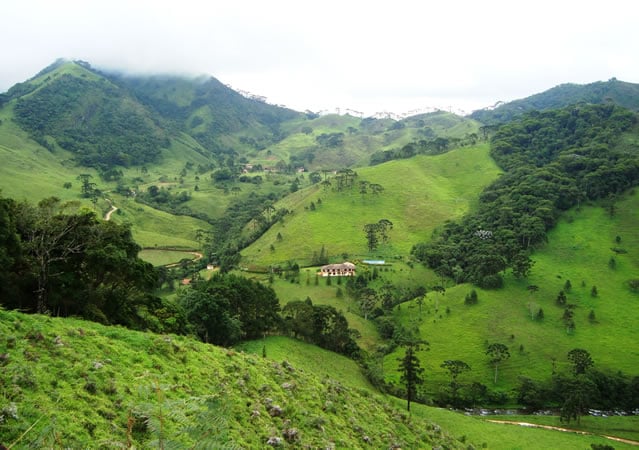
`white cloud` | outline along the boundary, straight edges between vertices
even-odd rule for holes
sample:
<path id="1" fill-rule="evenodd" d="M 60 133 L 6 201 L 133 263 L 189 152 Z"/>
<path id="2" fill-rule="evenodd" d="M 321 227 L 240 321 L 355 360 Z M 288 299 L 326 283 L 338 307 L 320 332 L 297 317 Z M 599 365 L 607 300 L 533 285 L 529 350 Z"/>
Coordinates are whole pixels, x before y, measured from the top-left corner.
<path id="1" fill-rule="evenodd" d="M 633 23 L 639 9 L 632 0 L 611 0 L 605 3 L 541 0 L 525 3 L 499 0 L 436 2 L 397 0 L 393 2 L 328 0 L 323 2 L 235 0 L 222 3 L 192 0 L 172 1 L 99 1 L 61 0 L 56 2 L 24 0 L 3 5 L 3 26 L 0 30 L 3 64 L 0 73 L 0 91 L 28 78 L 59 57 L 84 59 L 96 66 L 105 66 L 137 72 L 207 73 L 234 87 L 267 96 L 270 101 L 301 109 L 317 110 L 349 107 L 369 113 L 384 110 L 400 112 L 427 106 L 475 108 L 530 95 L 564 82 L 590 82 L 614 76 L 624 81 L 639 82 L 639 31 Z"/>

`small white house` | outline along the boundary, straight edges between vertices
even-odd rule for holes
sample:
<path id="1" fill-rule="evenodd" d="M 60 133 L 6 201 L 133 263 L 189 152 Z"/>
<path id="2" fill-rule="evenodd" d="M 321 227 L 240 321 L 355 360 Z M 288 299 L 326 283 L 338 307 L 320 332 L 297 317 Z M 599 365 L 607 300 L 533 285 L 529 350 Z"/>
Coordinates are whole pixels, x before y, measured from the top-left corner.
<path id="1" fill-rule="evenodd" d="M 319 273 L 322 277 L 343 276 L 355 276 L 355 264 L 349 262 L 345 262 L 340 264 L 330 264 L 322 266 Z"/>

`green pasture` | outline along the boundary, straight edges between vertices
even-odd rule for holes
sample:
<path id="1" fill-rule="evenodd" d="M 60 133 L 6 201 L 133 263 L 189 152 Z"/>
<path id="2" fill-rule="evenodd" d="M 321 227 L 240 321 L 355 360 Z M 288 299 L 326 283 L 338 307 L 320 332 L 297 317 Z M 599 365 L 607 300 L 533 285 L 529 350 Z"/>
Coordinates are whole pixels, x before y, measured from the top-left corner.
<path id="1" fill-rule="evenodd" d="M 191 249 L 201 248 L 196 239 L 196 229 L 208 230 L 210 226 L 206 222 L 187 216 L 176 216 L 166 213 L 136 202 L 130 199 L 116 198 L 113 203 L 121 210 L 112 215 L 112 221 L 131 223 L 133 236 L 137 243 L 143 247 L 163 247 Z"/>
<path id="2" fill-rule="evenodd" d="M 292 338 L 274 336 L 259 340 L 245 342 L 236 347 L 247 353 L 262 356 L 265 349 L 267 359 L 281 363 L 285 360 L 293 366 L 313 374 L 319 378 L 327 377 L 336 379 L 347 385 L 357 388 L 369 390 L 374 389 L 364 375 L 356 362 L 349 358 L 317 347 Z"/>
<path id="3" fill-rule="evenodd" d="M 548 244 L 534 253 L 535 264 L 530 277 L 520 281 L 507 274 L 503 290 L 486 291 L 476 288 L 479 299 L 478 305 L 464 305 L 464 297 L 474 288 L 469 285 L 448 286 L 444 295 L 433 292 L 427 294 L 421 308 L 416 300 L 401 305 L 394 312 L 402 323 L 418 328 L 422 337 L 430 343 L 429 350 L 419 354 L 426 373 L 426 389 L 432 395 L 444 384 L 450 382 L 449 375 L 439 366 L 446 359 L 460 359 L 471 365 L 472 371 L 460 375 L 460 382 L 480 381 L 490 387 L 507 392 L 517 386 L 519 375 L 539 380 L 548 380 L 554 370 L 568 374 L 567 352 L 575 348 L 583 348 L 590 352 L 597 368 L 636 376 L 639 365 L 639 349 L 636 344 L 636 332 L 639 315 L 639 294 L 631 291 L 627 283 L 629 279 L 639 278 L 639 235 L 637 227 L 639 196 L 632 194 L 618 202 L 614 217 L 601 207 L 593 205 L 570 211 L 549 236 Z M 487 344 L 498 342 L 508 345 L 511 357 L 500 366 L 497 386 L 493 384 L 493 368 L 489 365 L 485 353 Z M 554 301 L 568 279 L 573 287 L 567 293 L 568 303 L 575 305 L 574 312 L 575 330 L 568 333 L 562 321 L 563 309 Z M 544 320 L 531 320 L 531 309 L 534 316 L 540 308 L 544 311 Z M 399 351 L 387 357 L 389 367 L 396 365 Z M 388 372 L 388 379 L 397 381 L 398 377 L 394 369 Z M 527 289 L 527 285 L 537 285 L 540 289 L 533 294 Z M 627 253 L 617 254 L 612 251 L 613 246 L 623 248 Z M 598 296 L 591 296 L 592 285 L 597 287 Z M 608 263 L 613 256 L 616 261 L 614 270 Z M 595 321 L 589 319 L 591 309 L 595 315 Z M 621 244 L 616 244 L 616 236 L 621 236 Z"/>
<path id="4" fill-rule="evenodd" d="M 582 416 L 579 425 L 573 421 L 570 424 L 562 423 L 558 416 L 536 415 L 508 415 L 504 416 L 490 416 L 488 419 L 518 422 L 516 421 L 549 426 L 567 428 L 574 430 L 582 431 L 601 436 L 613 436 L 639 442 L 639 416 Z M 616 446 L 612 441 L 610 445 Z"/>
<path id="5" fill-rule="evenodd" d="M 183 259 L 194 259 L 195 255 L 189 252 L 173 250 L 155 249 L 147 249 L 149 248 L 140 250 L 138 257 L 156 266 L 163 266 L 179 262 Z"/>
<path id="6" fill-rule="evenodd" d="M 385 190 L 378 196 L 371 194 L 361 195 L 357 187 L 345 192 L 335 192 L 317 185 L 304 189 L 283 200 L 281 205 L 293 211 L 283 222 L 274 226 L 257 241 L 242 252 L 244 264 L 268 265 L 293 260 L 303 265 L 307 265 L 315 252 L 319 253 L 322 244 L 333 259 L 341 259 L 344 252 L 351 257 L 388 259 L 398 255 L 407 255 L 414 244 L 429 239 L 434 229 L 446 220 L 460 217 L 472 207 L 483 187 L 495 179 L 499 171 L 488 155 L 488 146 L 481 145 L 476 147 L 461 148 L 438 156 L 420 156 L 407 160 L 393 161 L 377 166 L 357 169 L 356 185 L 361 179 L 382 185 Z M 369 253 L 363 228 L 366 223 L 377 223 L 381 219 L 387 219 L 394 223 L 388 244 L 381 243 L 375 251 Z M 310 208 L 311 201 L 317 206 L 314 212 Z"/>
<path id="7" fill-rule="evenodd" d="M 76 180 L 78 173 L 96 173 L 92 170 L 86 169 L 82 172 L 70 161 L 71 154 L 61 149 L 57 148 L 54 152 L 50 152 L 30 139 L 27 134 L 15 125 L 8 114 L 9 106 L 0 110 L 0 161 L 0 187 L 3 196 L 35 202 L 50 196 L 56 196 L 63 200 L 72 200 L 79 199 L 79 182 Z M 63 184 L 70 181 L 73 186 L 69 189 L 64 189 Z"/>
<path id="8" fill-rule="evenodd" d="M 488 421 L 498 419 L 491 416 L 486 417 L 468 416 L 443 409 L 427 407 L 422 405 L 411 405 L 412 414 L 416 417 L 425 418 L 452 432 L 457 439 L 463 439 L 474 444 L 475 448 L 486 448 L 498 450 L 512 450 L 516 449 L 537 450 L 560 449 L 590 449 L 592 444 L 609 445 L 616 449 L 625 449 L 636 448 L 636 446 L 610 440 L 600 436 L 587 435 L 506 424 L 493 423 Z M 524 417 L 519 416 L 514 420 L 523 419 L 527 422 L 532 422 L 528 416 Z M 598 435 L 599 430 L 596 426 L 589 430 Z M 402 400 L 396 399 L 395 404 L 399 406 Z"/>

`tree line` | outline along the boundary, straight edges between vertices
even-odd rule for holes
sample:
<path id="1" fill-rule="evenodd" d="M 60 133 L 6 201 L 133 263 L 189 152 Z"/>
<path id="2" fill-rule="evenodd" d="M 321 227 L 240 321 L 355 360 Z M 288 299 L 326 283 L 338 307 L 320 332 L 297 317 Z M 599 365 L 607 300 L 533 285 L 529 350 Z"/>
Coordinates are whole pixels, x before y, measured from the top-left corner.
<path id="1" fill-rule="evenodd" d="M 133 240 L 129 226 L 101 220 L 91 211 L 81 208 L 77 202 L 62 202 L 55 197 L 47 198 L 34 205 L 0 197 L 0 304 L 5 307 L 25 311 L 64 316 L 78 316 L 104 323 L 120 324 L 134 328 L 144 328 L 147 324 L 146 316 L 162 306 L 161 300 L 152 294 L 156 284 L 156 273 L 152 265 L 136 257 L 140 248 Z"/>
<path id="2" fill-rule="evenodd" d="M 626 151 L 619 141 L 619 136 L 637 123 L 636 114 L 615 105 L 577 105 L 559 110 L 529 113 L 521 119 L 502 126 L 496 131 L 491 141 L 491 155 L 505 173 L 482 192 L 477 211 L 464 217 L 461 221 L 445 223 L 432 242 L 416 244 L 411 251 L 413 255 L 441 275 L 452 278 L 456 282 L 471 282 L 486 288 L 500 287 L 502 283 L 501 272 L 510 266 L 515 276 L 526 277 L 532 267 L 530 252 L 546 241 L 546 234 L 554 225 L 562 212 L 587 200 L 605 199 L 620 193 L 639 182 L 639 161 L 635 153 Z"/>

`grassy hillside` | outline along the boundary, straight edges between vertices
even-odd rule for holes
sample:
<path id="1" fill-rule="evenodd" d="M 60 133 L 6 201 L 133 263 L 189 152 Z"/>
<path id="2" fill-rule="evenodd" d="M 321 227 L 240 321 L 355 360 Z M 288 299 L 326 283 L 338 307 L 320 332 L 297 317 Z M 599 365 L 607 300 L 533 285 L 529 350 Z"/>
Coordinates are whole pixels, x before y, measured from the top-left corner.
<path id="1" fill-rule="evenodd" d="M 141 246 L 173 246 L 195 248 L 199 246 L 195 239 L 195 229 L 208 229 L 208 223 L 188 217 L 177 217 L 134 202 L 112 191 L 116 186 L 116 182 L 106 182 L 100 179 L 96 171 L 78 166 L 71 161 L 71 154 L 58 147 L 53 151 L 48 151 L 29 138 L 27 134 L 16 126 L 11 120 L 10 108 L 0 109 L 0 157 L 4 163 L 0 167 L 0 188 L 3 196 L 32 202 L 36 202 L 48 196 L 56 196 L 63 200 L 80 201 L 93 210 L 93 204 L 87 199 L 83 199 L 80 194 L 80 183 L 77 179 L 78 175 L 85 173 L 92 175 L 92 180 L 104 194 L 96 205 L 98 214 L 104 214 L 111 207 L 103 198 L 109 198 L 120 210 L 112 216 L 112 220 L 130 222 L 136 239 Z M 178 173 L 185 161 L 201 162 L 202 156 L 188 146 L 188 142 L 175 141 L 170 148 L 164 151 L 163 164 L 153 166 L 149 173 L 157 179 L 166 174 Z M 141 176 L 139 167 L 124 170 L 125 176 L 132 178 Z M 63 187 L 65 183 L 72 183 L 69 189 Z"/>
<path id="2" fill-rule="evenodd" d="M 265 448 L 269 439 L 280 441 L 285 448 L 318 447 L 358 448 L 367 445 L 380 448 L 396 444 L 407 447 L 444 445 L 448 448 L 462 448 L 462 444 L 450 438 L 425 419 L 413 419 L 370 390 L 349 387 L 333 377 L 318 376 L 311 371 L 281 359 L 277 361 L 202 344 L 182 337 L 145 334 L 69 319 L 64 320 L 0 311 L 0 352 L 3 356 L 0 442 L 21 447 L 152 446 L 237 446 L 243 448 Z"/>
<path id="3" fill-rule="evenodd" d="M 333 259 L 341 259 L 344 252 L 352 257 L 379 256 L 386 258 L 408 254 L 413 244 L 428 239 L 435 227 L 452 218 L 459 217 L 471 208 L 481 189 L 495 178 L 499 171 L 488 155 L 488 147 L 483 145 L 458 149 L 442 155 L 432 156 L 420 156 L 406 160 L 394 161 L 377 166 L 358 169 L 356 183 L 363 180 L 382 185 L 385 191 L 378 195 L 370 194 L 362 195 L 357 187 L 344 192 L 335 192 L 317 185 L 298 192 L 281 201 L 279 205 L 293 211 L 292 215 L 286 217 L 283 223 L 276 225 L 254 244 L 242 252 L 244 264 L 268 265 L 294 260 L 303 265 L 309 264 L 314 252 L 319 253 L 323 244 Z M 381 244 L 377 250 L 369 253 L 363 227 L 366 223 L 374 223 L 384 218 L 394 223 L 388 244 Z M 309 209 L 312 201 L 315 205 L 315 211 Z M 277 238 L 278 232 L 282 239 Z"/>
<path id="4" fill-rule="evenodd" d="M 379 395 L 362 384 L 340 381 L 339 376 L 353 377 L 332 355 L 310 348 L 305 351 L 289 341 L 267 340 L 267 357 L 252 353 L 247 354 L 203 344 L 183 337 L 153 335 L 71 319 L 59 319 L 0 310 L 0 350 L 2 369 L 0 373 L 0 441 L 11 448 L 148 447 L 215 447 L 266 448 L 270 440 L 284 448 L 386 448 L 395 445 L 405 448 L 465 448 L 469 446 L 493 448 L 585 448 L 590 443 L 604 443 L 604 439 L 540 430 L 517 429 L 506 425 L 488 424 L 479 419 L 416 405 L 411 416 L 405 413 L 402 401 Z M 316 361 L 324 358 L 327 366 L 307 365 L 306 356 Z M 291 360 L 277 349 L 296 349 Z"/>
<path id="5" fill-rule="evenodd" d="M 361 119 L 351 116 L 327 115 L 312 119 L 299 119 L 282 124 L 288 137 L 269 147 L 254 157 L 260 164 L 273 166 L 278 160 L 289 161 L 296 167 L 304 167 L 310 171 L 324 169 L 338 169 L 348 167 L 360 167 L 369 165 L 371 156 L 375 152 L 400 148 L 408 144 L 439 137 L 461 140 L 470 135 L 478 133 L 479 125 L 476 121 L 442 111 L 413 117 L 400 121 L 376 119 Z M 322 136 L 342 133 L 341 143 L 334 145 L 323 144 Z"/>
<path id="6" fill-rule="evenodd" d="M 616 203 L 616 212 L 612 218 L 603 207 L 593 205 L 570 211 L 549 236 L 548 244 L 533 255 L 535 262 L 531 275 L 526 279 L 519 280 L 507 275 L 504 289 L 494 291 L 477 290 L 479 299 L 478 305 L 464 305 L 464 297 L 472 290 L 470 285 L 449 286 L 444 294 L 428 293 L 420 314 L 417 302 L 402 304 L 395 313 L 404 324 L 418 326 L 421 334 L 430 344 L 430 350 L 420 355 L 426 368 L 428 391 L 434 395 L 443 384 L 450 382 L 450 377 L 440 366 L 445 359 L 460 359 L 472 366 L 472 371 L 462 375 L 459 380 L 465 383 L 476 380 L 507 393 L 517 385 L 522 375 L 539 380 L 547 380 L 554 369 L 565 374 L 570 370 L 566 355 L 572 348 L 582 348 L 590 351 L 596 368 L 613 372 L 619 371 L 632 376 L 638 375 L 639 355 L 635 343 L 635 332 L 639 318 L 638 294 L 630 289 L 628 281 L 639 277 L 639 267 L 636 256 L 639 252 L 638 213 L 639 195 L 632 193 Z M 501 365 L 497 386 L 492 383 L 493 370 L 485 354 L 487 344 L 500 341 L 510 348 L 511 358 Z M 566 294 L 568 303 L 576 305 L 574 309 L 575 331 L 568 333 L 561 319 L 564 309 L 556 305 L 556 298 L 569 279 L 572 287 Z M 531 310 L 534 316 L 541 307 L 544 312 L 544 320 L 531 320 Z M 397 353 L 387 357 L 389 367 L 396 363 Z M 526 288 L 534 284 L 540 289 L 533 294 Z M 595 297 L 590 294 L 595 285 L 599 294 Z M 624 249 L 618 255 L 612 248 Z M 592 310 L 595 318 L 589 318 Z"/>

